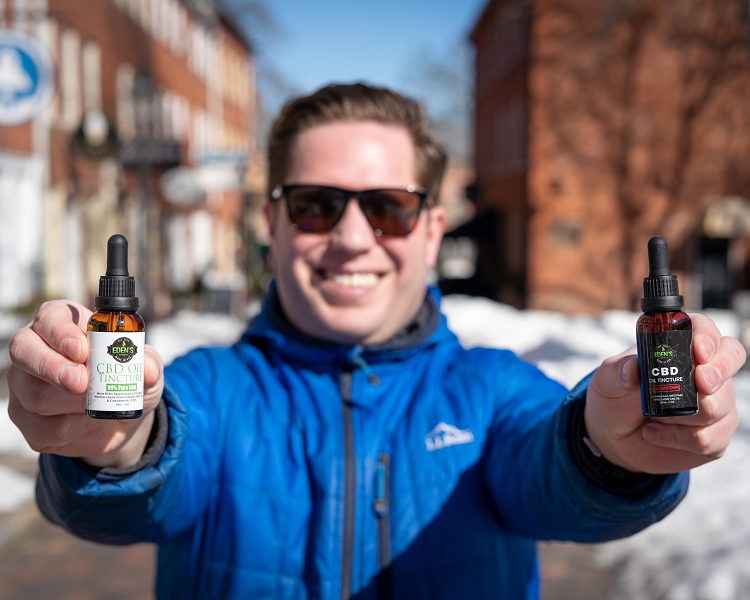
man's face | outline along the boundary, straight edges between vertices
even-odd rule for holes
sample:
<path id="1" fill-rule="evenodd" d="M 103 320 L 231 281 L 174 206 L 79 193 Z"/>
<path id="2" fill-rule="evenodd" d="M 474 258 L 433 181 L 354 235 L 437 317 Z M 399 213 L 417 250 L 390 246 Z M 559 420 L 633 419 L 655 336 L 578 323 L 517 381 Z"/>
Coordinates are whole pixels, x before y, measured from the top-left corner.
<path id="1" fill-rule="evenodd" d="M 413 231 L 407 236 L 376 236 L 355 199 L 351 199 L 337 225 L 329 233 L 310 233 L 292 231 L 284 200 L 265 206 L 271 229 L 271 247 L 276 263 L 276 279 L 284 312 L 293 324 L 307 334 L 331 341 L 372 345 L 384 342 L 409 323 L 422 303 L 429 269 L 435 264 L 445 224 L 444 210 L 440 207 L 423 210 Z M 283 183 L 328 185 L 353 190 L 420 187 L 415 175 L 414 144 L 405 128 L 366 121 L 356 122 L 338 122 L 312 127 L 299 135 L 292 150 L 290 172 Z"/>

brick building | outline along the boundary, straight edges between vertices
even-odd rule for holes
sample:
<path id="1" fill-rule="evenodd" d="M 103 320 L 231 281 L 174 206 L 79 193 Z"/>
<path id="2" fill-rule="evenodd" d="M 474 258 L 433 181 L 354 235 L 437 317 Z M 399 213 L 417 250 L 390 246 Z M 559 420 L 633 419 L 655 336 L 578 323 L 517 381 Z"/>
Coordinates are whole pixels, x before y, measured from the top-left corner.
<path id="1" fill-rule="evenodd" d="M 494 289 L 497 299 L 530 307 L 595 313 L 608 308 L 635 309 L 642 292 L 641 282 L 647 271 L 646 241 L 657 233 L 669 240 L 672 261 L 688 303 L 694 307 L 728 307 L 738 292 L 749 288 L 750 236 L 750 106 L 745 100 L 750 93 L 747 3 L 740 0 L 491 0 L 470 35 L 476 49 L 476 163 L 479 188 L 478 210 L 492 210 L 497 224 Z"/>
<path id="2" fill-rule="evenodd" d="M 24 288 L 0 297 L 0 307 L 19 305 L 45 297 L 70 297 L 90 304 L 105 268 L 106 238 L 114 232 L 124 233 L 131 242 L 131 274 L 136 274 L 138 294 L 150 315 L 168 314 L 177 295 L 201 284 L 227 294 L 242 288 L 243 215 L 246 174 L 255 157 L 255 90 L 253 57 L 249 44 L 228 19 L 208 0 L 0 0 L 0 25 L 25 31 L 43 42 L 54 62 L 56 95 L 43 114 L 30 123 L 0 128 L 0 190 L 22 191 L 28 208 L 21 210 L 17 202 L 0 198 L 0 214 L 10 215 L 10 221 L 0 224 L 12 238 L 37 240 L 25 250 L 31 279 Z M 0 246 L 0 287 L 9 287 L 7 263 L 16 259 L 8 245 Z"/>

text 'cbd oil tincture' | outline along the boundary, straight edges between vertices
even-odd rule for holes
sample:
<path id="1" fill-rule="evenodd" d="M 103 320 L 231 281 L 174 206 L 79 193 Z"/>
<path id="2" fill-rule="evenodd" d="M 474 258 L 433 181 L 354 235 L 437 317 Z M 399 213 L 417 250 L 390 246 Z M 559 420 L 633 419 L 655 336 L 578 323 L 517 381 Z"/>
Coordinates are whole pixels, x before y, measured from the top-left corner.
<path id="1" fill-rule="evenodd" d="M 641 371 L 641 390 L 643 415 L 651 417 L 662 417 L 690 415 L 698 412 L 697 394 L 695 389 L 692 332 L 692 324 L 688 315 L 682 311 L 684 304 L 683 297 L 679 294 L 677 278 L 671 274 L 666 240 L 656 235 L 648 241 L 649 276 L 644 279 L 644 296 L 641 301 L 642 314 L 639 318 L 636 325 L 638 355 Z"/>
<path id="2" fill-rule="evenodd" d="M 139 303 L 135 293 L 134 277 L 128 276 L 128 242 L 124 236 L 117 234 L 109 238 L 107 246 L 107 268 L 105 276 L 100 277 L 99 294 L 95 299 L 96 312 L 89 318 L 88 325 L 89 357 L 87 363 L 89 382 L 86 407 L 87 416 L 100 419 L 133 419 L 141 417 L 143 412 L 143 396 L 145 323 L 137 311 Z"/>

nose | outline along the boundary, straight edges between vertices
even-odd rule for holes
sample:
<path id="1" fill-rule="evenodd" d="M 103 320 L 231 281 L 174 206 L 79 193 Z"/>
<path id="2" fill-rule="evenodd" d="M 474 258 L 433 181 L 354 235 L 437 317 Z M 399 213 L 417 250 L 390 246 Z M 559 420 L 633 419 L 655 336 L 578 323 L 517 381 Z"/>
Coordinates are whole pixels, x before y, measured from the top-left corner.
<path id="1" fill-rule="evenodd" d="M 342 251 L 353 254 L 364 253 L 377 243 L 373 230 L 359 206 L 357 199 L 351 198 L 348 203 L 344 213 L 339 221 L 329 234 L 331 246 Z"/>

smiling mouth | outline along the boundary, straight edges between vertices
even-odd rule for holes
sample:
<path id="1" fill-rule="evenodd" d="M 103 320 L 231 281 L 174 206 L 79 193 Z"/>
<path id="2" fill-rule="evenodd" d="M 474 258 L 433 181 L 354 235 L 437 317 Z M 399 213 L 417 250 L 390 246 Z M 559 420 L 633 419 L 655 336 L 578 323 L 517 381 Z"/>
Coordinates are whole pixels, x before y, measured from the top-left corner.
<path id="1" fill-rule="evenodd" d="M 321 270 L 319 273 L 324 280 L 331 281 L 342 287 L 349 288 L 370 288 L 375 286 L 379 282 L 380 276 L 374 273 L 345 273 Z"/>

